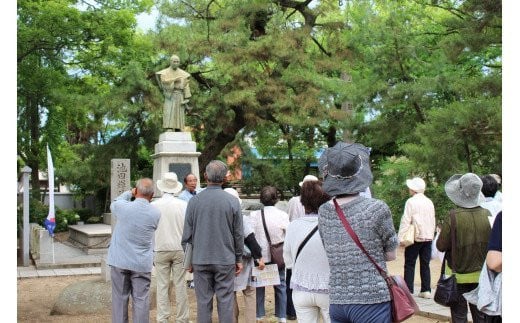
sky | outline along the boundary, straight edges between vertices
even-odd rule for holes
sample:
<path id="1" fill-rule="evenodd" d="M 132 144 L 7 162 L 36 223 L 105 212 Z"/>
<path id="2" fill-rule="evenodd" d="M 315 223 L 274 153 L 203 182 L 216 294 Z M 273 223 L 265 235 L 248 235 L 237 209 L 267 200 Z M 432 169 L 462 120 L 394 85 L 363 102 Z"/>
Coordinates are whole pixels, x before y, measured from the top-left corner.
<path id="1" fill-rule="evenodd" d="M 520 52 L 516 41 L 519 30 L 517 13 L 519 4 L 514 0 L 503 0 L 503 7 L 503 67 L 503 189 L 502 187 L 504 201 L 503 208 L 506 212 L 503 229 L 504 235 L 503 243 L 506 262 L 504 266 L 505 272 L 512 271 L 503 277 L 504 305 L 504 316 L 514 320 L 516 301 L 514 297 L 516 291 L 520 288 L 518 275 L 514 275 L 514 268 L 520 265 L 516 243 L 520 221 L 519 207 L 515 202 L 520 190 L 516 184 L 520 182 L 520 175 L 518 143 L 520 123 L 518 101 L 515 97 L 520 87 L 518 81 L 520 73 L 518 59 Z M 14 295 L 16 291 L 16 259 L 14 250 L 16 249 L 16 233 L 14 229 L 16 221 L 16 205 L 15 194 L 17 178 L 16 163 L 16 128 L 16 16 L 16 1 L 7 1 L 2 4 L 1 16 L 4 33 L 2 40 L 4 46 L 8 46 L 7 50 L 2 51 L 2 100 L 2 118 L 0 118 L 0 127 L 4 140 L 2 147 L 3 155 L 10 157 L 1 160 L 1 166 L 7 170 L 7 185 L 2 186 L 2 196 L 8 200 L 4 205 L 3 218 L 9 220 L 3 222 L 6 229 L 2 235 L 4 253 L 9 259 L 8 265 L 1 268 L 2 285 L 5 295 Z M 16 299 L 12 297 L 3 297 L 2 308 L 11 310 L 4 314 L 3 319 L 10 322 L 16 319 Z M 137 19 L 142 29 L 153 28 L 156 15 L 153 11 L 151 15 L 143 15 Z"/>
<path id="2" fill-rule="evenodd" d="M 146 32 L 147 30 L 151 29 L 153 30 L 155 26 L 155 22 L 158 16 L 158 12 L 155 6 L 154 6 L 149 14 L 148 13 L 144 13 L 137 16 L 137 18 L 138 28 L 139 28 Z"/>

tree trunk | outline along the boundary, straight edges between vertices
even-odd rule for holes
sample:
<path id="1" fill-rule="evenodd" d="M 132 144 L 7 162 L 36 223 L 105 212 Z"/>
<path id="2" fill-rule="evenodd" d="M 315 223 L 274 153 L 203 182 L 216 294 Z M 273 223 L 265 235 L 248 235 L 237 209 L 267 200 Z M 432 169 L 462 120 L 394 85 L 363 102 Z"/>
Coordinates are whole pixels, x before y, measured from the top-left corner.
<path id="1" fill-rule="evenodd" d="M 216 159 L 220 154 L 226 145 L 234 140 L 236 135 L 246 124 L 244 117 L 243 109 L 240 107 L 232 107 L 235 113 L 235 117 L 232 122 L 225 127 L 213 138 L 207 143 L 205 147 L 202 151 L 199 157 L 199 177 L 201 181 L 205 178 L 203 176 L 205 169 L 206 165 L 212 160 Z"/>
<path id="2" fill-rule="evenodd" d="M 32 169 L 31 178 L 31 184 L 32 188 L 31 192 L 31 196 L 36 199 L 40 199 L 39 167 L 39 155 L 40 151 L 39 147 L 40 133 L 40 118 L 38 106 L 38 101 L 35 99 L 27 98 L 27 108 L 28 112 L 27 116 L 29 120 L 28 122 L 30 129 L 30 140 L 28 156 L 28 166 Z"/>
<path id="3" fill-rule="evenodd" d="M 469 172 L 473 173 L 472 162 L 470 148 L 468 143 L 466 142 L 465 141 L 464 146 L 466 155 L 466 159 L 468 168 L 468 172 Z"/>

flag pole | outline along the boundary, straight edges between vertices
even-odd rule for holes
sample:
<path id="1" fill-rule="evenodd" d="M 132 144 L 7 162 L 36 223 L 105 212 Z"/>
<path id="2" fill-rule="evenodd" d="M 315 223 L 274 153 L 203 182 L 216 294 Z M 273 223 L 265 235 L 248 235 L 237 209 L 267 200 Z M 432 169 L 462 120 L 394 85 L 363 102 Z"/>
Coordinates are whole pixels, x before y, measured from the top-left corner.
<path id="1" fill-rule="evenodd" d="M 44 224 L 46 228 L 49 232 L 49 235 L 53 238 L 51 239 L 52 249 L 52 255 L 53 263 L 55 263 L 54 240 L 54 230 L 56 226 L 55 219 L 54 191 L 54 168 L 51 154 L 48 143 L 47 145 L 47 152 L 48 174 L 48 179 L 49 201 L 49 212 Z"/>

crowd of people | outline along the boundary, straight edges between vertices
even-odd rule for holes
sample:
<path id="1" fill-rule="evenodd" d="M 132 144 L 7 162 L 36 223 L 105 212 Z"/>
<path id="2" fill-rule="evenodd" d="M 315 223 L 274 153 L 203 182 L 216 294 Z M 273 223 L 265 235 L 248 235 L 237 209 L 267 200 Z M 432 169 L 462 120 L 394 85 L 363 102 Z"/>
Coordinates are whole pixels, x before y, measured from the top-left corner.
<path id="1" fill-rule="evenodd" d="M 277 264 L 279 283 L 274 285 L 274 314 L 278 323 L 293 319 L 303 323 L 320 322 L 392 322 L 391 296 L 387 283 L 374 264 L 386 270 L 386 262 L 396 260 L 399 244 L 404 248 L 404 279 L 410 292 L 424 298 L 433 298 L 430 265 L 432 251 L 444 252 L 447 262 L 446 273 L 455 273 L 457 280 L 458 300 L 450 308 L 452 322 L 467 322 L 468 306 L 474 322 L 501 322 L 500 312 L 482 306 L 467 295 L 485 287 L 479 284 L 480 273 L 486 269 L 498 275 L 502 271 L 501 230 L 502 218 L 500 178 L 493 174 L 481 176 L 471 173 L 453 175 L 444 185 L 446 195 L 453 204 L 448 220 L 439 225 L 434 204 L 426 194 L 426 178 L 412 177 L 402 185 L 411 195 L 404 205 L 399 228 L 395 230 L 390 209 L 383 200 L 373 197 L 369 189 L 373 179 L 370 163 L 370 150 L 361 144 L 340 142 L 323 152 L 318 162 L 319 177 L 307 174 L 299 184 L 301 193 L 289 200 L 287 212 L 277 207 L 279 196 L 276 186 L 264 186 L 260 192 L 261 208 L 244 215 L 240 196 L 234 188 L 225 188 L 228 169 L 225 163 L 214 159 L 206 165 L 204 175 L 206 187 L 200 190 L 195 174 L 188 174 L 181 183 L 174 172 L 166 172 L 156 184 L 163 197 L 154 200 L 154 182 L 148 178 L 139 179 L 133 189 L 115 198 L 110 207 L 116 221 L 109 248 L 107 262 L 111 269 L 113 322 L 128 322 L 128 306 L 131 298 L 133 322 L 149 322 L 150 292 L 157 292 L 157 322 L 189 322 L 190 314 L 186 283 L 187 275 L 192 275 L 195 293 L 197 322 L 212 322 L 214 297 L 216 301 L 219 322 L 239 322 L 238 298 L 243 296 L 245 322 L 268 322 L 266 315 L 265 287 L 253 287 L 253 268 L 262 270 L 275 261 L 270 247 L 283 242 L 283 264 Z M 420 290 L 414 291 L 416 259 L 419 258 Z M 366 251 L 360 248 L 344 225 L 346 220 Z M 150 291 L 152 271 L 155 267 L 156 291 Z M 405 236 L 413 228 L 413 241 L 404 244 Z M 175 292 L 175 312 L 170 297 L 172 287 Z M 371 262 L 365 252 L 376 262 Z"/>

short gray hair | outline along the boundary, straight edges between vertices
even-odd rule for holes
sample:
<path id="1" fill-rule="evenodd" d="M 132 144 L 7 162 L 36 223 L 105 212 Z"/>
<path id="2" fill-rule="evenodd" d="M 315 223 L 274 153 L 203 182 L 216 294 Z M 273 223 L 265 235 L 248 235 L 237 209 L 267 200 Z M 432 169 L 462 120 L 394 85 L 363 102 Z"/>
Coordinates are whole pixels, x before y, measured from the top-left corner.
<path id="1" fill-rule="evenodd" d="M 154 192 L 154 189 L 153 180 L 149 178 L 142 178 L 136 181 L 136 187 L 140 194 L 144 195 L 145 196 L 153 196 Z"/>
<path id="2" fill-rule="evenodd" d="M 211 160 L 206 167 L 205 172 L 206 172 L 207 180 L 213 183 L 223 183 L 228 170 L 226 164 L 219 160 Z"/>

